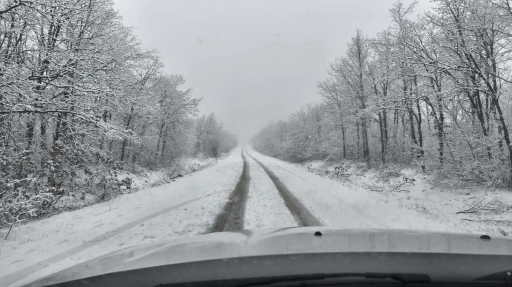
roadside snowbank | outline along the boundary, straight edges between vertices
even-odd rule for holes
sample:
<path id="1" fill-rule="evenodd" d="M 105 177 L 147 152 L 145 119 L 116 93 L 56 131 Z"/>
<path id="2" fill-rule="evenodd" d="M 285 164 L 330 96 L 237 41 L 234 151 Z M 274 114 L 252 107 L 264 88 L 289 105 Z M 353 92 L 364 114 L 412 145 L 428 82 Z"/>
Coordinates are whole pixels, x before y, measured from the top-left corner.
<path id="1" fill-rule="evenodd" d="M 138 191 L 147 188 L 161 185 L 172 182 L 178 175 L 186 175 L 200 170 L 215 164 L 215 158 L 199 158 L 186 157 L 177 160 L 173 167 L 156 170 L 152 170 L 137 166 L 121 171 L 117 173 L 117 180 L 122 181 L 129 182 L 129 184 L 120 185 L 121 193 L 125 194 Z M 85 193 L 73 193 L 73 195 L 63 196 L 59 200 L 55 205 L 56 208 L 64 210 L 73 210 L 82 208 L 97 203 L 98 199 L 95 194 Z"/>
<path id="2" fill-rule="evenodd" d="M 397 229 L 441 231 L 457 231 L 456 227 L 448 226 L 437 221 L 420 216 L 417 212 L 403 208 L 398 203 L 387 201 L 383 198 L 376 197 L 361 188 L 348 184 L 339 182 L 308 172 L 305 168 L 248 150 L 251 155 L 261 161 L 278 176 L 281 180 L 308 209 L 313 214 L 327 226 L 345 228 L 359 228 L 363 229 L 370 228 Z"/>
<path id="3" fill-rule="evenodd" d="M 195 172 L 212 165 L 216 162 L 216 158 L 199 158 L 187 157 L 183 158 L 177 159 L 175 164 L 169 168 L 161 169 L 153 171 L 145 168 L 137 168 L 137 172 L 122 171 L 118 175 L 118 179 L 122 180 L 129 177 L 132 181 L 131 188 L 136 190 L 170 182 L 179 175 L 186 175 Z"/>
<path id="4" fill-rule="evenodd" d="M 122 195 L 109 201 L 85 207 L 81 209 L 63 213 L 41 220 L 14 227 L 8 239 L 4 240 L 7 230 L 2 230 L 0 236 L 0 286 L 6 286 L 18 282 L 12 286 L 17 286 L 66 267 L 128 246 L 157 241 L 183 235 L 195 235 L 205 232 L 227 199 L 239 178 L 242 168 L 241 149 L 235 149 L 232 153 L 209 168 L 187 175 L 171 183 Z"/>

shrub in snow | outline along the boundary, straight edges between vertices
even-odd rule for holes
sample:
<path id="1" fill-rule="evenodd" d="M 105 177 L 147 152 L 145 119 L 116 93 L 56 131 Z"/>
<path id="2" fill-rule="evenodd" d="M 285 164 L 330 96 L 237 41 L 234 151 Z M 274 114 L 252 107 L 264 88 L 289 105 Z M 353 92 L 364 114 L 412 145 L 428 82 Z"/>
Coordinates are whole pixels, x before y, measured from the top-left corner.
<path id="1" fill-rule="evenodd" d="M 131 189 L 133 181 L 130 177 L 126 177 L 118 183 L 118 185 L 121 189 L 125 190 L 126 189 Z"/>

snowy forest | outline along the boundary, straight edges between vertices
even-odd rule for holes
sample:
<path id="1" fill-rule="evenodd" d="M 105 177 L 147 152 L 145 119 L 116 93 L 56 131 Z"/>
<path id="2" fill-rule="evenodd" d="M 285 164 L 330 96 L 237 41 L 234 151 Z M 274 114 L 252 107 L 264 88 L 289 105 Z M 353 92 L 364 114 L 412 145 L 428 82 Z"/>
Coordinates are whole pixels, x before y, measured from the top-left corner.
<path id="1" fill-rule="evenodd" d="M 225 130 L 214 114 L 198 117 L 201 99 L 192 96 L 192 90 L 184 88 L 185 80 L 181 75 L 165 75 L 159 52 L 144 49 L 129 27 L 124 26 L 111 0 L 1 0 L 0 8 L 0 226 L 53 212 L 52 208 L 62 196 L 82 197 L 91 193 L 97 201 L 107 200 L 119 192 L 120 182 L 116 172 L 136 166 L 152 169 L 170 168 L 179 157 L 190 156 L 217 157 L 236 146 L 236 139 Z"/>
<path id="2" fill-rule="evenodd" d="M 415 14 L 414 5 L 406 5 L 399 1 L 390 8 L 390 26 L 373 37 L 366 36 L 364 31 L 356 30 L 346 49 L 346 53 L 333 61 L 328 68 L 328 78 L 318 82 L 319 103 L 308 105 L 285 120 L 267 126 L 252 138 L 253 145 L 260 152 L 294 162 L 302 162 L 315 159 L 350 160 L 365 162 L 368 167 L 396 164 L 414 164 L 422 171 L 448 177 L 494 185 L 510 186 L 512 182 L 512 146 L 509 128 L 512 124 L 512 78 L 510 72 L 512 65 L 512 8 L 509 0 L 433 0 L 431 10 L 420 15 Z"/>

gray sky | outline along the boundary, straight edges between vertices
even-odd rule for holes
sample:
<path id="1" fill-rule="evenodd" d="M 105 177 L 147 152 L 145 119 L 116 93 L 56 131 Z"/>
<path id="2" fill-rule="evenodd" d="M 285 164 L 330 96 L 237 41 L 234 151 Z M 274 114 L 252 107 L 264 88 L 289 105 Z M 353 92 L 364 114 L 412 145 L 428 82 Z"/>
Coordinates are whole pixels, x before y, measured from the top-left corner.
<path id="1" fill-rule="evenodd" d="M 115 0 L 115 7 L 121 14 L 126 25 L 135 28 L 135 33 L 146 48 L 159 50 L 165 65 L 165 72 L 169 74 L 183 74 L 187 81 L 187 86 L 193 89 L 194 96 L 203 98 L 200 108 L 202 114 L 215 113 L 229 131 L 237 135 L 242 142 L 246 140 L 269 122 L 286 118 L 289 114 L 298 110 L 305 104 L 319 101 L 316 84 L 327 77 L 328 64 L 344 54 L 346 45 L 357 29 L 361 28 L 366 35 L 373 36 L 390 25 L 389 9 L 395 0 L 221 0 Z M 420 0 L 416 10 L 425 10 L 429 3 L 425 0 Z"/>

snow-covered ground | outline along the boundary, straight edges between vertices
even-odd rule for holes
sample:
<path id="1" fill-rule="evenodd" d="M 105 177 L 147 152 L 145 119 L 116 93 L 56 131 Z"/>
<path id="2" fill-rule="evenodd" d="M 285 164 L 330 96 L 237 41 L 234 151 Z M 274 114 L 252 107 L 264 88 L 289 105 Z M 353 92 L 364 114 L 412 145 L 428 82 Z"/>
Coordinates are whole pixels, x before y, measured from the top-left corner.
<path id="1" fill-rule="evenodd" d="M 171 167 L 166 169 L 152 170 L 138 167 L 136 172 L 123 171 L 118 174 L 118 179 L 121 180 L 129 177 L 132 181 L 131 188 L 137 190 L 165 183 L 169 183 L 171 180 L 170 175 L 174 178 L 179 174 L 184 175 L 201 170 L 215 163 L 216 162 L 215 158 L 203 158 L 185 157 L 177 160 L 175 164 Z"/>
<path id="2" fill-rule="evenodd" d="M 253 150 L 249 150 L 249 153 L 270 168 L 281 180 L 313 214 L 327 226 L 346 228 L 357 228 L 412 229 L 443 231 L 457 231 L 456 226 L 450 226 L 425 217 L 412 210 L 402 208 L 399 203 L 388 201 L 384 198 L 376 197 L 362 189 L 329 179 L 310 172 L 298 166 L 270 157 L 260 154 Z"/>
<path id="3" fill-rule="evenodd" d="M 199 235 L 208 231 L 218 214 L 222 211 L 241 176 L 243 164 L 241 155 L 242 149 L 238 148 L 217 163 L 164 185 L 122 195 L 109 201 L 15 227 L 8 239 L 4 240 L 6 230 L 2 230 L 0 242 L 0 286 L 18 286 L 80 262 L 132 245 L 155 242 L 175 237 Z M 317 161 L 301 166 L 262 155 L 249 148 L 248 153 L 269 169 L 319 222 L 327 226 L 345 228 L 361 228 L 410 229 L 440 231 L 504 234 L 496 229 L 489 229 L 487 225 L 461 219 L 480 220 L 483 214 L 466 213 L 454 214 L 459 211 L 466 210 L 484 195 L 483 203 L 504 203 L 501 213 L 492 217 L 493 220 L 510 220 L 510 211 L 506 207 L 512 202 L 511 193 L 498 190 L 489 191 L 475 190 L 442 190 L 431 186 L 428 181 L 413 170 L 401 171 L 406 177 L 415 178 L 415 183 L 395 188 L 404 178 L 393 176 L 382 177 L 382 172 L 360 168 L 354 164 L 340 179 L 333 175 L 334 164 Z M 256 161 L 246 154 L 249 165 L 250 180 L 248 198 L 245 204 L 244 229 L 298 226 L 295 218 L 291 214 L 280 194 L 264 169 Z M 483 218 L 492 218 L 487 213 Z"/>
<path id="4" fill-rule="evenodd" d="M 392 227 L 398 227 L 422 229 L 440 228 L 455 232 L 482 233 L 493 235 L 512 236 L 512 191 L 508 190 L 469 185 L 459 182 L 433 183 L 433 177 L 422 174 L 411 168 L 401 168 L 397 167 L 384 170 L 373 169 L 367 170 L 364 164 L 349 162 L 344 163 L 346 170 L 337 177 L 335 173 L 335 167 L 341 164 L 337 162 L 329 162 L 317 160 L 301 164 L 292 164 L 275 159 L 262 156 L 274 162 L 284 174 L 293 172 L 297 176 L 308 177 L 297 170 L 304 172 L 311 173 L 328 180 L 318 188 L 321 189 L 333 182 L 337 183 L 336 187 L 326 188 L 339 193 L 345 203 L 349 203 L 351 207 L 363 208 L 364 214 L 371 217 L 375 210 L 370 203 L 377 202 L 383 207 L 377 207 L 377 216 L 383 219 L 388 219 L 393 210 L 399 210 L 398 221 L 389 221 Z M 437 224 L 421 224 L 413 219 L 418 215 Z M 409 179 L 414 179 L 413 183 L 406 183 L 403 176 Z M 357 202 L 365 202 L 361 207 Z M 405 213 L 401 211 L 407 209 L 410 213 Z M 361 200 L 365 197 L 371 197 L 371 199 Z M 416 216 L 410 218 L 412 212 Z M 346 193 L 347 189 L 351 192 Z"/>
<path id="5" fill-rule="evenodd" d="M 117 173 L 117 180 L 122 181 L 128 179 L 130 180 L 130 189 L 125 186 L 121 186 L 122 193 L 128 193 L 135 192 L 139 190 L 164 184 L 169 183 L 179 175 L 186 175 L 200 170 L 212 165 L 217 162 L 215 158 L 204 158 L 184 157 L 177 160 L 173 166 L 156 170 L 152 170 L 138 166 L 131 166 Z M 79 209 L 97 202 L 97 197 L 92 194 L 83 194 L 83 197 L 71 196 L 64 196 L 59 199 L 55 206 L 64 210 L 71 209 Z"/>
<path id="6" fill-rule="evenodd" d="M 242 169 L 241 149 L 237 149 L 228 156 L 209 168 L 191 174 L 168 184 L 120 196 L 108 202 L 92 205 L 75 211 L 62 213 L 45 219 L 14 227 L 7 241 L 4 240 L 6 230 L 2 230 L 0 242 L 0 286 L 17 286 L 79 262 L 132 245 L 157 241 L 168 238 L 185 235 L 195 235 L 203 233 L 212 222 L 216 214 L 222 207 L 238 180 Z"/>
<path id="7" fill-rule="evenodd" d="M 291 214 L 286 207 L 284 201 L 280 196 L 272 181 L 258 163 L 251 158 L 246 156 L 250 166 L 250 174 L 251 178 L 249 192 L 249 196 L 246 204 L 245 221 L 244 228 L 248 229 L 274 227 L 293 227 L 298 226 Z"/>

